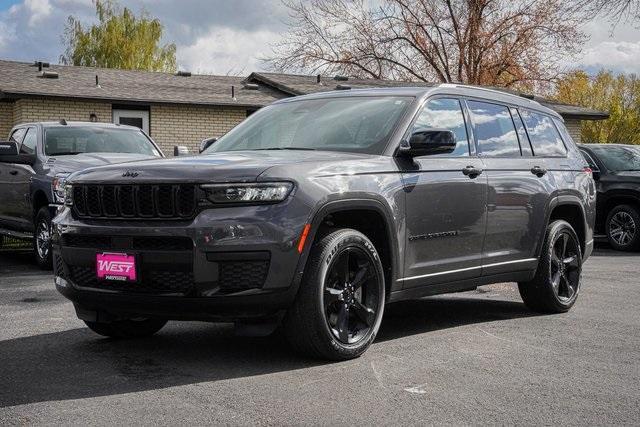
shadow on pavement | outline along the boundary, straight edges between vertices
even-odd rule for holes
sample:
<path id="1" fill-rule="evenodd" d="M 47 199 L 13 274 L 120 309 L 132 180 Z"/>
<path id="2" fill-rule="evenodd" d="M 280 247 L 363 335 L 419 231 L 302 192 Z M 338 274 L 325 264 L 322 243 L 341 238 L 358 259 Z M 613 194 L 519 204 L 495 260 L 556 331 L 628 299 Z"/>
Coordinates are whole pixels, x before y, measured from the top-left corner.
<path id="1" fill-rule="evenodd" d="M 221 324 L 171 323 L 154 337 L 133 341 L 119 341 L 101 338 L 84 328 L 9 340 L 0 342 L 0 376 L 4 385 L 0 388 L 0 407 L 45 401 L 95 397 L 158 389 L 181 385 L 266 374 L 300 369 L 325 363 L 295 356 L 280 337 L 256 338 L 234 337 L 232 326 Z M 456 296 L 401 302 L 389 306 L 377 342 L 469 324 L 523 317 L 533 315 L 519 302 L 489 300 Z"/>

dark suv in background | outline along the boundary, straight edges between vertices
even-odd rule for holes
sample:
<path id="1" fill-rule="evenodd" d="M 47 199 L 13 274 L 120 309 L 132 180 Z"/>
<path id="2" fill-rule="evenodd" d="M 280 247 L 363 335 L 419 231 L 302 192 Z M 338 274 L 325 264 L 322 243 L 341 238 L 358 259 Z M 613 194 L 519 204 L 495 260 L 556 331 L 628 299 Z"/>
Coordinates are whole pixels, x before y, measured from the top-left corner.
<path id="1" fill-rule="evenodd" d="M 573 306 L 580 290 L 581 265 L 593 249 L 592 231 L 595 214 L 595 185 L 588 167 L 557 114 L 529 99 L 482 88 L 445 84 L 431 87 L 340 91 L 282 100 L 260 110 L 197 156 L 100 167 L 73 174 L 66 184 L 66 208 L 54 221 L 55 287 L 75 304 L 77 315 L 96 333 L 112 337 L 151 336 L 169 320 L 234 321 L 240 333 L 267 334 L 280 325 L 293 346 L 306 354 L 331 359 L 359 357 L 375 339 L 387 302 L 471 289 L 494 282 L 517 282 L 525 304 L 536 312 L 565 312 Z"/>
<path id="2" fill-rule="evenodd" d="M 50 232 L 51 219 L 63 204 L 65 179 L 72 173 L 93 166 L 162 157 L 162 153 L 152 140 L 136 127 L 101 123 L 79 122 L 69 122 L 62 120 L 58 122 L 25 123 L 11 129 L 8 142 L 0 143 L 0 194 L 2 198 L 0 205 L 0 247 L 5 236 L 21 238 L 33 238 L 36 260 L 41 268 L 51 269 Z"/>
<path id="3" fill-rule="evenodd" d="M 581 144 L 580 148 L 593 173 L 597 189 L 597 210 L 595 230 L 598 235 L 604 235 L 613 249 L 627 251 L 640 250 L 640 147 L 620 144 Z"/>

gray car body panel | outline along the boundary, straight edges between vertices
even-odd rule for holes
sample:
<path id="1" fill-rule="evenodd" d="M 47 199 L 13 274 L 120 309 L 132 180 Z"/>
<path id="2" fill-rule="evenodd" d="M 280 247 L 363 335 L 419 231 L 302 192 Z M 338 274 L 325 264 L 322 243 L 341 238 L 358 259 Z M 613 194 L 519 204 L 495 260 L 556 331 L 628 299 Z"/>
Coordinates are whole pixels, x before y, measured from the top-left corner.
<path id="1" fill-rule="evenodd" d="M 154 221 L 99 221 L 77 220 L 68 208 L 55 220 L 58 237 L 68 234 L 153 235 L 177 235 L 191 237 L 194 242 L 194 270 L 200 295 L 207 296 L 211 313 L 188 314 L 190 306 L 167 315 L 180 318 L 233 318 L 247 313 L 242 297 L 214 295 L 206 281 L 211 273 L 205 257 L 211 252 L 270 251 L 272 263 L 264 287 L 251 293 L 261 314 L 288 307 L 292 302 L 303 274 L 311 243 L 299 254 L 296 247 L 305 224 L 312 224 L 308 239 L 312 242 L 323 219 L 329 213 L 341 210 L 373 210 L 381 215 L 391 250 L 391 280 L 387 285 L 390 301 L 452 291 L 470 289 L 484 283 L 530 280 L 534 276 L 550 213 L 558 205 L 577 205 L 583 214 L 584 228 L 583 245 L 585 260 L 591 252 L 595 197 L 592 177 L 583 172 L 584 163 L 573 141 L 565 141 L 569 156 L 555 159 L 536 157 L 509 159 L 496 159 L 479 157 L 471 129 L 472 153 L 470 157 L 423 157 L 411 159 L 395 155 L 417 113 L 430 97 L 441 96 L 483 100 L 538 111 L 562 122 L 558 114 L 528 99 L 488 89 L 456 85 L 442 85 L 426 88 L 404 88 L 343 91 L 310 95 L 277 101 L 283 103 L 323 97 L 392 96 L 413 96 L 414 100 L 398 123 L 382 155 L 374 155 L 319 151 L 237 151 L 213 153 L 195 157 L 141 162 L 92 168 L 72 175 L 71 183 L 129 183 L 133 180 L 122 175 L 128 171 L 137 171 L 136 183 L 208 183 L 289 181 L 295 184 L 294 192 L 283 203 L 260 206 L 206 208 L 192 220 L 180 224 Z M 73 287 L 60 290 L 74 301 L 98 307 L 122 306 L 114 295 L 108 303 L 96 303 L 95 293 Z M 482 174 L 472 180 L 461 172 L 469 164 L 485 169 Z M 536 164 L 549 170 L 543 178 L 538 178 L 529 171 Z M 132 296 L 126 300 L 144 305 L 144 297 Z M 64 247 L 57 246 L 62 256 L 72 256 Z"/>

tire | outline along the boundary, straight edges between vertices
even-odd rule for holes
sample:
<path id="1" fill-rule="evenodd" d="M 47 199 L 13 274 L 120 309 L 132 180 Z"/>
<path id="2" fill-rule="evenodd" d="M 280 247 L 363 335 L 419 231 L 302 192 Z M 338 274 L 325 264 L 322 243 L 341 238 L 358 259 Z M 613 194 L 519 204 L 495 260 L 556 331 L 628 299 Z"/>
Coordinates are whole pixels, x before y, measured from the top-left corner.
<path id="1" fill-rule="evenodd" d="M 618 205 L 611 210 L 607 216 L 606 223 L 606 234 L 610 245 L 613 249 L 621 251 L 632 251 L 637 250 L 640 246 L 640 215 L 636 207 L 629 205 Z"/>
<path id="2" fill-rule="evenodd" d="M 47 206 L 43 206 L 37 213 L 34 226 L 35 226 L 34 241 L 34 252 L 37 263 L 40 269 L 47 270 L 52 270 L 51 230 L 51 217 Z"/>
<path id="3" fill-rule="evenodd" d="M 332 360 L 345 360 L 358 357 L 365 352 L 374 340 L 380 326 L 384 310 L 385 296 L 385 284 L 383 267 L 375 247 L 365 235 L 352 229 L 341 229 L 322 236 L 312 247 L 297 297 L 293 305 L 288 311 L 283 322 L 283 332 L 288 341 L 297 352 L 311 357 Z"/>
<path id="4" fill-rule="evenodd" d="M 534 279 L 529 282 L 518 283 L 519 292 L 526 306 L 533 311 L 547 313 L 560 313 L 567 312 L 574 304 L 579 294 L 581 282 L 582 258 L 581 248 L 578 237 L 571 225 L 563 220 L 558 220 L 551 223 L 547 228 L 545 240 Z"/>
<path id="5" fill-rule="evenodd" d="M 108 323 L 102 323 L 87 321 L 84 322 L 91 330 L 100 335 L 113 338 L 127 339 L 128 338 L 141 338 L 150 336 L 154 334 L 164 327 L 167 321 L 162 319 L 144 319 L 138 320 L 128 319 L 115 321 Z"/>

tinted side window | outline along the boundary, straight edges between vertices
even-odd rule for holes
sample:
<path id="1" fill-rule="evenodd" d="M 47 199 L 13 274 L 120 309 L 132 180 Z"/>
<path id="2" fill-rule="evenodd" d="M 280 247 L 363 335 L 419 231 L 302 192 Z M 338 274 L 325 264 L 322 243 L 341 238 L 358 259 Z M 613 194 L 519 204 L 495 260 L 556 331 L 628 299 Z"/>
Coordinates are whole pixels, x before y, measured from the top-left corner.
<path id="1" fill-rule="evenodd" d="M 25 129 L 23 128 L 19 128 L 21 129 L 17 129 L 11 134 L 10 139 L 10 140 L 18 143 L 19 144 L 22 140 L 25 133 Z"/>
<path id="2" fill-rule="evenodd" d="M 594 171 L 598 171 L 599 169 L 595 162 L 591 156 L 590 154 L 583 150 L 579 150 L 590 168 Z"/>
<path id="3" fill-rule="evenodd" d="M 33 154 L 36 152 L 37 140 L 37 133 L 35 128 L 28 128 L 27 132 L 20 148 L 20 153 L 25 154 Z"/>
<path id="4" fill-rule="evenodd" d="M 457 99 L 450 99 L 440 98 L 431 100 L 424 106 L 412 128 L 412 132 L 423 129 L 438 128 L 451 130 L 455 135 L 457 144 L 453 153 L 441 155 L 435 155 L 429 157 L 444 156 L 469 156 L 469 149 L 467 132 L 465 122 L 460 103 Z"/>
<path id="5" fill-rule="evenodd" d="M 495 104 L 473 101 L 467 101 L 472 114 L 474 125 L 474 131 L 478 141 L 479 149 L 483 156 L 492 157 L 508 157 L 521 156 L 520 148 L 514 125 L 509 109 L 505 106 Z"/>
<path id="6" fill-rule="evenodd" d="M 566 154 L 566 149 L 558 132 L 551 118 L 542 114 L 524 110 L 520 110 L 521 114 L 529 135 L 535 156 L 558 157 L 564 157 Z"/>
<path id="7" fill-rule="evenodd" d="M 523 156 L 531 157 L 533 153 L 529 140 L 528 136 L 524 127 L 524 125 L 517 109 L 511 108 L 510 110 L 512 115 L 517 132 L 520 143 L 521 150 Z"/>

